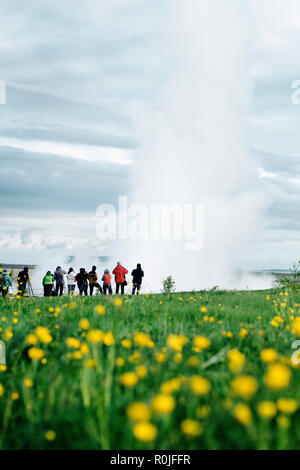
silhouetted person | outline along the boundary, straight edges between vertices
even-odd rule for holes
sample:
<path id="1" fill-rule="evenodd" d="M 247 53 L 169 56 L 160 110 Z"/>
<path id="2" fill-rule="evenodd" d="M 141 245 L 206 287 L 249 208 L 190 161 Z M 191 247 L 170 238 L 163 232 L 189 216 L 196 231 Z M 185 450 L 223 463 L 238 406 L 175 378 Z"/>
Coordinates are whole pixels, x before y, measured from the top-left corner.
<path id="1" fill-rule="evenodd" d="M 17 280 L 18 280 L 18 291 L 19 295 L 23 296 L 25 292 L 26 286 L 29 280 L 28 267 L 24 267 L 24 269 L 23 270 L 19 272 Z"/>
<path id="2" fill-rule="evenodd" d="M 79 294 L 83 296 L 83 292 L 86 295 L 88 295 L 88 275 L 84 268 L 80 268 L 80 271 L 76 276 L 77 285 L 79 290 Z"/>
<path id="3" fill-rule="evenodd" d="M 44 296 L 48 297 L 49 296 L 51 295 L 53 286 L 54 278 L 54 277 L 49 270 L 46 274 L 43 279 Z"/>
<path id="4" fill-rule="evenodd" d="M 96 266 L 94 266 L 92 267 L 92 271 L 90 271 L 88 275 L 90 292 L 91 297 L 93 295 L 93 291 L 95 287 L 98 288 L 101 293 L 102 293 L 102 288 L 98 282 L 98 276 L 96 272 Z"/>
<path id="5" fill-rule="evenodd" d="M 107 269 L 106 269 L 102 277 L 103 285 L 103 292 L 105 296 L 107 291 L 108 289 L 109 294 L 112 294 L 111 279 L 110 271 Z"/>
<path id="6" fill-rule="evenodd" d="M 135 291 L 137 290 L 137 294 L 139 294 L 142 282 L 142 278 L 144 277 L 144 272 L 141 267 L 141 264 L 137 263 L 137 268 L 133 270 L 131 274 L 133 277 L 133 281 L 132 295 L 135 295 Z"/>
<path id="7" fill-rule="evenodd" d="M 56 270 L 54 273 L 54 278 L 56 282 L 56 293 L 61 296 L 63 294 L 64 282 L 64 276 L 66 273 L 59 265 L 56 269 Z"/>
<path id="8" fill-rule="evenodd" d="M 70 294 L 74 293 L 75 288 L 76 284 L 76 276 L 74 271 L 72 267 L 70 267 L 70 268 L 66 277 L 67 277 L 68 294 Z"/>
<path id="9" fill-rule="evenodd" d="M 125 276 L 128 272 L 127 269 L 122 266 L 120 262 L 117 262 L 117 266 L 116 267 L 113 271 L 114 276 L 115 274 L 116 290 L 116 294 L 120 293 L 119 292 L 119 288 L 121 287 L 121 292 L 122 296 L 124 293 L 124 289 L 125 285 L 127 285 Z"/>

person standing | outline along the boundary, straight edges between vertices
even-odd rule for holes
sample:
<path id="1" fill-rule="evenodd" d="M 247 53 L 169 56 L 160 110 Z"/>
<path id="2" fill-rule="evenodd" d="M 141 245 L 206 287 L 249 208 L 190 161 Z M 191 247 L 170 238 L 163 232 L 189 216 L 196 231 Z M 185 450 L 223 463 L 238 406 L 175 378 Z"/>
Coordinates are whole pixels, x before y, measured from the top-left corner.
<path id="1" fill-rule="evenodd" d="M 121 288 L 121 293 L 123 296 L 124 292 L 124 288 L 126 284 L 127 285 L 125 276 L 128 272 L 128 270 L 122 266 L 120 262 L 117 262 L 117 265 L 113 271 L 114 276 L 115 274 L 116 290 L 116 294 L 120 293 L 119 292 L 120 286 Z"/>
<path id="2" fill-rule="evenodd" d="M 98 276 L 96 272 L 97 267 L 95 266 L 93 266 L 92 268 L 92 272 L 91 270 L 88 275 L 90 292 L 90 296 L 94 295 L 93 294 L 93 291 L 95 287 L 99 289 L 100 293 L 102 293 L 102 288 L 98 282 Z"/>
<path id="3" fill-rule="evenodd" d="M 58 266 L 54 274 L 54 278 L 56 282 L 56 293 L 61 296 L 63 294 L 64 282 L 64 275 L 67 273 L 59 266 Z"/>
<path id="4" fill-rule="evenodd" d="M 50 271 L 47 271 L 47 272 L 43 279 L 42 284 L 43 282 L 44 296 L 46 297 L 51 296 L 53 286 L 54 278 L 54 277 Z"/>
<path id="5" fill-rule="evenodd" d="M 137 265 L 137 268 L 132 271 L 131 275 L 133 276 L 133 280 L 132 295 L 135 295 L 135 291 L 137 290 L 137 294 L 139 294 L 142 282 L 142 278 L 144 277 L 144 272 L 141 267 L 141 265 L 139 262 Z"/>
<path id="6" fill-rule="evenodd" d="M 67 277 L 68 294 L 73 294 L 75 289 L 76 283 L 76 276 L 74 271 L 72 267 L 70 267 L 68 273 L 66 277 Z"/>
<path id="7" fill-rule="evenodd" d="M 18 285 L 17 283 L 18 290 L 18 294 L 22 296 L 23 296 L 25 292 L 26 286 L 29 280 L 28 267 L 24 267 L 24 269 L 23 270 L 19 272 L 17 280 L 18 280 Z"/>
<path id="8" fill-rule="evenodd" d="M 103 292 L 105 296 L 107 291 L 107 289 L 110 295 L 112 294 L 111 279 L 110 271 L 107 269 L 106 269 L 102 277 L 103 285 Z"/>
<path id="9" fill-rule="evenodd" d="M 6 269 L 4 269 L 1 274 L 0 277 L 0 290 L 2 294 L 3 297 L 5 297 L 9 291 L 9 287 L 12 287 L 12 283 L 11 278 L 9 274 Z"/>
<path id="10" fill-rule="evenodd" d="M 85 269 L 84 268 L 80 268 L 80 271 L 76 276 L 77 285 L 79 290 L 79 294 L 83 296 L 83 292 L 86 295 L 88 295 L 88 275 Z"/>

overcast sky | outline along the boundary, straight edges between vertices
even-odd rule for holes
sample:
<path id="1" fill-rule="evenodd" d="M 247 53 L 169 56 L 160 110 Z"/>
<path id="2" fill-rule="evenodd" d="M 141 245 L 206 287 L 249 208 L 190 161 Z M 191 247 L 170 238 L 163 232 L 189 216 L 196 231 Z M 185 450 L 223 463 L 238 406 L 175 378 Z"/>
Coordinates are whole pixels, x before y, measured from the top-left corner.
<path id="1" fill-rule="evenodd" d="M 0 261 L 37 262 L 40 253 L 62 248 L 69 256 L 75 251 L 93 247 L 101 252 L 99 241 L 95 239 L 95 214 L 97 206 L 103 202 L 116 202 L 117 195 L 130 192 L 129 175 L 139 147 L 139 140 L 132 118 L 135 108 L 141 104 L 150 108 L 155 105 L 156 90 L 173 74 L 174 57 L 168 46 L 168 30 L 173 7 L 172 0 L 61 0 L 3 0 L 1 4 L 0 25 L 0 79 L 6 82 L 6 105 L 0 105 L 0 136 L 1 214 Z M 299 63 L 300 29 L 300 2 L 296 0 L 245 0 L 237 2 L 237 8 L 251 10 L 252 52 L 249 72 L 253 86 L 248 134 L 249 150 L 257 162 L 257 177 L 263 181 L 267 205 L 265 216 L 266 226 L 259 240 L 248 254 L 241 258 L 241 263 L 253 268 L 287 267 L 300 256 L 300 227 L 299 208 L 300 186 L 300 107 L 291 103 L 292 82 L 300 78 Z"/>

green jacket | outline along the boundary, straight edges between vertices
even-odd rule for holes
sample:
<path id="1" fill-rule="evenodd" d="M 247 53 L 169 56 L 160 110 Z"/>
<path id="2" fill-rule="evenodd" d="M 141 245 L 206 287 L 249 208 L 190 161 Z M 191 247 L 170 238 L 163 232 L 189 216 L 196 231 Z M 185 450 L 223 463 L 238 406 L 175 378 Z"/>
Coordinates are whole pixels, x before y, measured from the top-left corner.
<path id="1" fill-rule="evenodd" d="M 54 281 L 54 276 L 50 273 L 52 272 L 49 272 L 44 276 L 43 281 L 43 285 L 45 285 L 52 284 Z"/>

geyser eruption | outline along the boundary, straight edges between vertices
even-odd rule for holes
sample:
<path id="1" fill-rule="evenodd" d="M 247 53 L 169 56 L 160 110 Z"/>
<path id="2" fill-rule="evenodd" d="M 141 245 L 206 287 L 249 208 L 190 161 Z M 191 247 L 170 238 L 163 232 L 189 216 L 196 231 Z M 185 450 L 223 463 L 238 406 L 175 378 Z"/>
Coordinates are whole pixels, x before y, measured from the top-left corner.
<path id="1" fill-rule="evenodd" d="M 146 205 L 155 204 L 204 204 L 204 244 L 199 251 L 186 250 L 186 240 L 137 240 L 131 242 L 130 265 L 135 261 L 143 263 L 152 290 L 159 290 L 163 278 L 170 274 L 174 276 L 178 288 L 187 290 L 211 287 L 215 284 L 225 288 L 242 287 L 232 282 L 232 270 L 239 258 L 260 228 L 264 203 L 257 181 L 256 163 L 247 151 L 247 118 L 252 86 L 249 74 L 251 52 L 249 48 L 251 41 L 248 16 L 241 12 L 239 1 L 230 0 L 216 0 L 208 1 L 191 0 L 184 2 L 178 0 L 171 3 L 166 46 L 172 65 L 172 71 L 158 90 L 153 108 L 139 106 L 135 114 L 136 126 L 141 143 L 134 169 L 131 202 Z"/>

